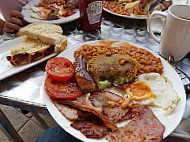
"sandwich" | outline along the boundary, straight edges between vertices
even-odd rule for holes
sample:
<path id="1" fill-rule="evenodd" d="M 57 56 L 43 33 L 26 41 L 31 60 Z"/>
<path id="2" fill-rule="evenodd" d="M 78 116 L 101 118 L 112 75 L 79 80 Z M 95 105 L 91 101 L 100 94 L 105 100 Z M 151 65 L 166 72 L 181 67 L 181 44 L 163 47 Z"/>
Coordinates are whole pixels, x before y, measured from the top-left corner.
<path id="1" fill-rule="evenodd" d="M 58 53 L 62 51 L 66 48 L 67 44 L 67 40 L 65 36 L 63 36 L 63 32 L 61 27 L 60 26 L 46 23 L 32 23 L 34 24 L 30 24 L 25 27 L 21 28 L 17 34 L 19 36 L 23 36 L 23 40 L 18 44 L 11 49 L 10 56 L 7 56 L 7 59 L 12 65 L 17 66 L 23 65 L 40 59 L 53 53 Z"/>

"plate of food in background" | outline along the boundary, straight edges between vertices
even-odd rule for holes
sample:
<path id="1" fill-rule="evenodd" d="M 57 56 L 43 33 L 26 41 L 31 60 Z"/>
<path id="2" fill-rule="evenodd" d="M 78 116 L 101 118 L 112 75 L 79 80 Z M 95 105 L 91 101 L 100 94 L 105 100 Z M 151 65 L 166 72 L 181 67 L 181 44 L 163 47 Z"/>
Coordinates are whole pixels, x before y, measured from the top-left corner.
<path id="1" fill-rule="evenodd" d="M 103 7 L 104 10 L 109 13 L 115 15 L 126 18 L 137 19 L 149 19 L 150 15 L 153 10 L 166 11 L 169 7 L 170 5 L 179 3 L 181 4 L 185 4 L 186 2 L 185 0 L 181 0 L 180 2 L 177 0 L 172 0 L 168 1 L 164 0 L 118 0 L 112 1 L 108 0 L 104 0 Z"/>
<path id="2" fill-rule="evenodd" d="M 46 71 L 42 88 L 45 102 L 48 110 L 57 123 L 66 131 L 82 141 L 89 142 L 119 142 L 117 140 L 131 142 L 135 141 L 154 142 L 160 142 L 165 138 L 177 127 L 181 120 L 185 109 L 186 99 L 185 90 L 180 78 L 170 64 L 159 56 L 146 48 L 128 42 L 118 41 L 109 41 L 102 40 L 78 44 L 63 52 L 56 57 L 48 61 L 46 67 Z"/>
<path id="3" fill-rule="evenodd" d="M 76 0 L 72 1 L 74 0 L 67 1 L 65 0 L 33 0 L 23 7 L 22 12 L 24 16 L 24 20 L 28 22 L 28 23 L 41 22 L 46 22 L 56 24 L 61 24 L 70 22 L 75 20 L 79 18 L 80 16 L 80 15 L 78 7 L 78 1 Z"/>
<path id="4" fill-rule="evenodd" d="M 63 31 L 61 27 L 58 25 L 46 23 L 32 23 L 20 29 L 17 34 L 18 36 L 17 38 L 5 42 L 0 45 L 0 59 L 1 63 L 0 68 L 0 80 L 2 80 L 10 76 L 20 72 L 49 59 L 53 57 L 64 50 L 67 46 L 67 38 L 63 35 Z"/>

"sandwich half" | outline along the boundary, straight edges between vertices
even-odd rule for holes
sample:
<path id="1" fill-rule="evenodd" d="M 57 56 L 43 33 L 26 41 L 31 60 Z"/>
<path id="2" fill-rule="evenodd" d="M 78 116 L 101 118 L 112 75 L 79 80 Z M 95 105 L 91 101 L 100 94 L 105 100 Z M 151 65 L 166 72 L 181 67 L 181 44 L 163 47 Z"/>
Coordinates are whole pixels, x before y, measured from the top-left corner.
<path id="1" fill-rule="evenodd" d="M 61 27 L 57 25 L 44 23 L 34 23 L 20 29 L 18 33 L 19 36 L 24 36 L 22 41 L 11 49 L 10 56 L 7 56 L 7 60 L 14 66 L 18 66 L 33 62 L 40 59 L 53 53 L 58 53 L 62 51 L 66 48 L 67 44 L 67 40 L 65 36 L 62 36 L 63 32 Z"/>
<path id="2" fill-rule="evenodd" d="M 63 32 L 62 28 L 58 25 L 46 23 L 34 23 L 30 24 L 25 27 L 21 28 L 17 34 L 18 36 L 22 36 L 24 35 L 31 39 L 34 39 L 39 40 L 43 42 L 48 44 L 55 45 L 55 50 L 56 52 L 60 52 L 64 50 L 66 46 L 66 38 L 67 37 L 63 36 Z"/>
<path id="3" fill-rule="evenodd" d="M 28 63 L 33 62 L 53 53 L 55 49 L 55 45 L 52 45 L 44 43 L 39 40 L 35 40 L 24 37 L 24 38 L 21 43 L 17 45 L 11 49 L 11 55 L 6 57 L 8 58 L 7 59 L 12 65 L 17 66 L 23 65 Z"/>

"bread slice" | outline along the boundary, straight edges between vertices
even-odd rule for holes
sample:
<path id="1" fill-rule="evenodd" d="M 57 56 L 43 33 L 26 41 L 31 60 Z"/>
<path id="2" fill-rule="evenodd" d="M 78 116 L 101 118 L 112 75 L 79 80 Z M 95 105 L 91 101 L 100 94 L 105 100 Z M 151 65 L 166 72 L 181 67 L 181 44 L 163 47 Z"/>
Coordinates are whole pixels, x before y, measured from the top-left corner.
<path id="1" fill-rule="evenodd" d="M 62 40 L 63 36 L 63 32 L 61 27 L 57 25 L 46 23 L 34 23 L 30 24 L 20 29 L 18 33 L 16 34 L 19 36 L 25 35 L 32 39 L 38 39 L 46 43 L 50 44 L 54 44 L 54 45 L 58 43 Z"/>
<path id="2" fill-rule="evenodd" d="M 64 50 L 67 44 L 66 37 L 62 35 L 63 33 L 63 31 L 61 27 L 57 25 L 53 24 L 45 23 L 34 23 L 30 24 L 25 27 L 21 28 L 17 34 L 17 35 L 21 36 L 24 35 L 32 39 L 37 39 L 43 42 L 48 44 L 55 45 L 55 50 L 56 52 L 60 52 Z"/>
<path id="3" fill-rule="evenodd" d="M 11 56 L 7 56 L 7 60 L 10 61 L 11 64 L 15 66 L 18 66 L 32 62 L 33 62 L 42 58 L 48 55 L 49 55 L 55 51 L 55 45 L 52 45 L 44 43 L 38 40 L 28 39 L 30 38 L 25 37 L 22 42 L 11 49 Z"/>
<path id="4" fill-rule="evenodd" d="M 21 28 L 17 34 L 20 36 L 25 36 L 22 42 L 11 49 L 11 55 L 7 57 L 8 62 L 9 60 L 11 64 L 15 66 L 19 66 L 25 64 L 38 60 L 54 52 L 57 53 L 61 52 L 66 49 L 67 43 L 67 38 L 61 34 L 63 34 L 62 28 L 60 26 L 52 24 L 44 23 L 33 23 L 31 24 L 30 24 L 25 27 Z"/>

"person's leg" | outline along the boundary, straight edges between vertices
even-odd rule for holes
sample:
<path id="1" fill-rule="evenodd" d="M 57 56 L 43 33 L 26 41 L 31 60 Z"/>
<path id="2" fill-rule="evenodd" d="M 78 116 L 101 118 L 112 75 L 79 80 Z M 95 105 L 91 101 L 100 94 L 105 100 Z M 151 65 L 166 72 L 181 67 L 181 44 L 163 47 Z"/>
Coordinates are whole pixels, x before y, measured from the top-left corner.
<path id="1" fill-rule="evenodd" d="M 81 142 L 81 141 L 75 138 L 62 129 L 61 127 L 57 126 L 55 127 L 54 127 L 47 129 L 44 133 L 43 132 L 40 136 L 36 141 L 37 142 Z"/>

